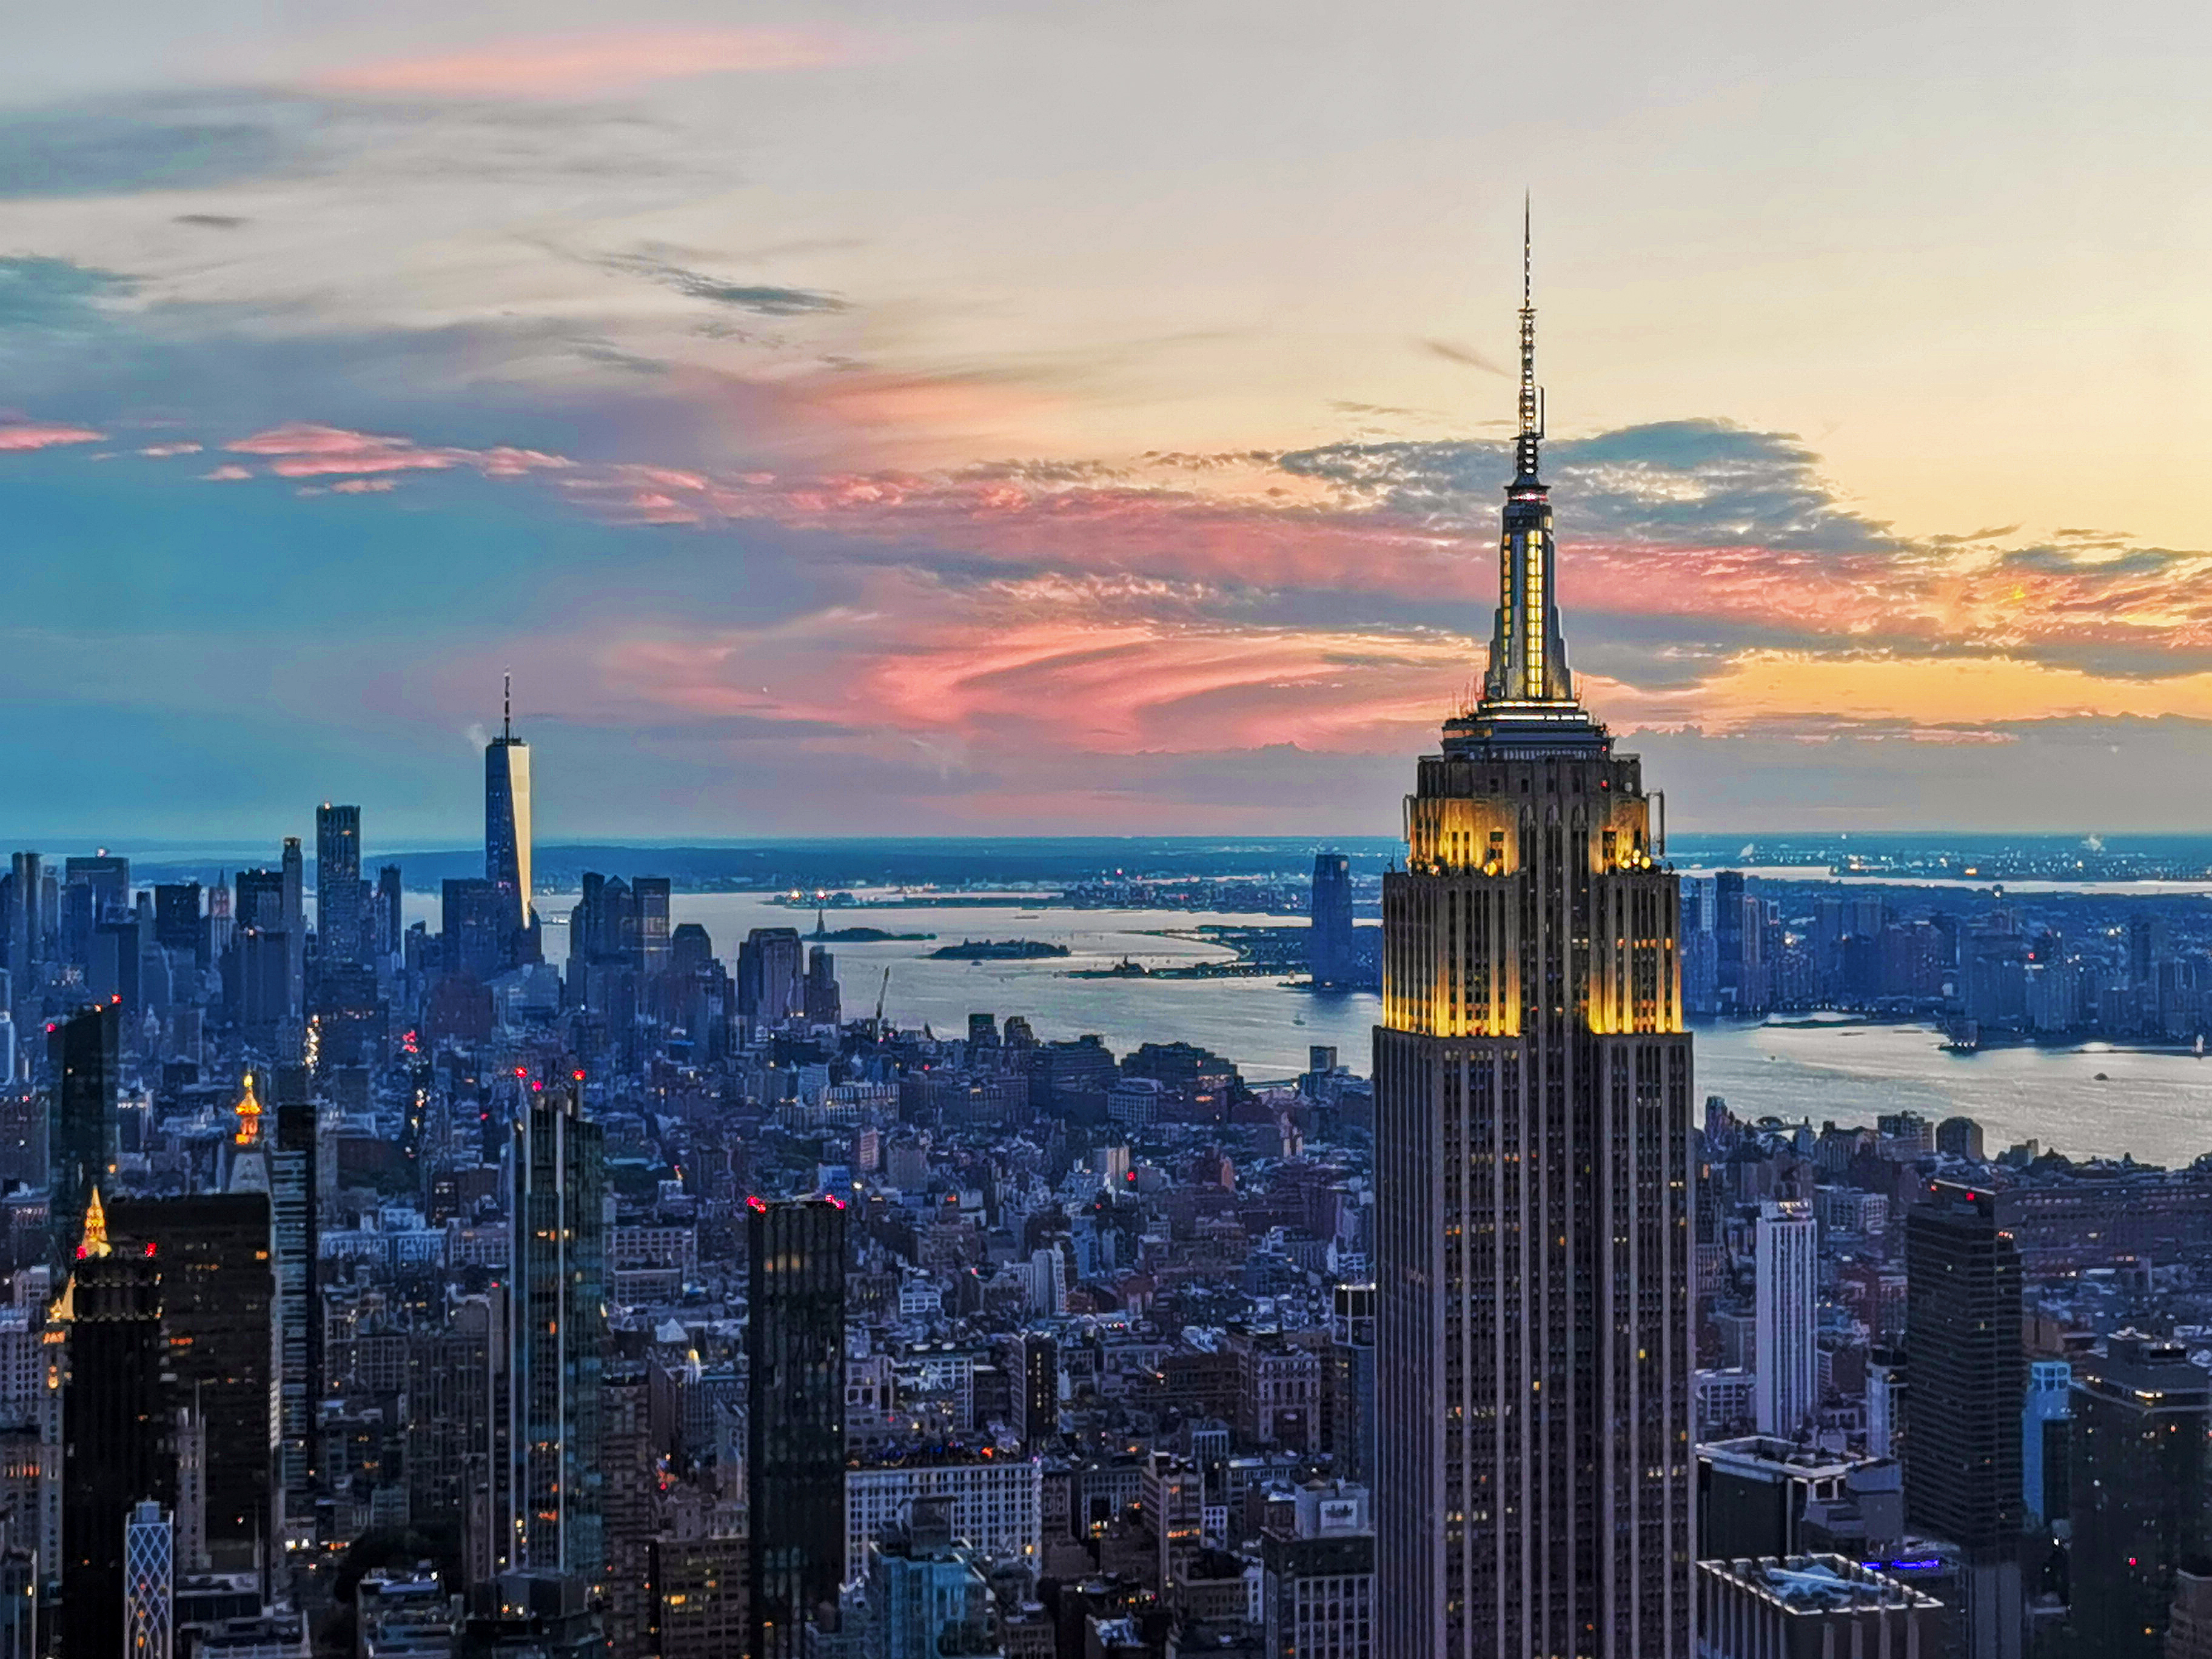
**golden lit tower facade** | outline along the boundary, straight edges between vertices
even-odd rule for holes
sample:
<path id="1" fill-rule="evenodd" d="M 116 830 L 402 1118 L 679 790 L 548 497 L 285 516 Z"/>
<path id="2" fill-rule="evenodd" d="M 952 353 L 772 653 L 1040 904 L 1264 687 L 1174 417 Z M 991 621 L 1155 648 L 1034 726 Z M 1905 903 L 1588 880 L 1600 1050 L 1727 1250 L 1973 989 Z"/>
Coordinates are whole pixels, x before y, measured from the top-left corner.
<path id="1" fill-rule="evenodd" d="M 1574 695 L 1557 617 L 1551 509 L 1537 464 L 1542 409 L 1534 375 L 1534 313 L 1524 293 L 1520 430 L 1501 536 L 1499 603 L 1480 702 L 1445 725 L 1441 753 L 1424 757 L 1406 810 L 1407 868 L 1384 878 L 1384 1017 L 1375 1035 L 1378 1211 L 1378 1652 L 1392 1659 L 1690 1659 L 1692 1553 L 1690 1038 L 1683 1032 L 1676 944 L 1680 897 L 1637 757 L 1622 755 Z"/>

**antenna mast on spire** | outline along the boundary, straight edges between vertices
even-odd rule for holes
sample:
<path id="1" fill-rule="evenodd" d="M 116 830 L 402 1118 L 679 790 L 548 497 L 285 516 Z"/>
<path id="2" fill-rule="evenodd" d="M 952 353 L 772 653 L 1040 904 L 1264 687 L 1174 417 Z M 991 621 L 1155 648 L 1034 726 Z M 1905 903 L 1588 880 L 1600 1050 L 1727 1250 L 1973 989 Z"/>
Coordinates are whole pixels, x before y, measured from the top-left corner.
<path id="1" fill-rule="evenodd" d="M 503 738 L 512 741 L 511 699 L 511 670 L 503 672 Z"/>
<path id="2" fill-rule="evenodd" d="M 1539 475 L 1538 450 L 1543 434 L 1542 395 L 1536 384 L 1534 369 L 1535 314 L 1533 301 L 1531 200 L 1524 191 L 1523 305 L 1520 312 L 1521 377 L 1518 407 L 1518 428 L 1516 445 L 1516 468 L 1518 477 L 1534 479 Z"/>

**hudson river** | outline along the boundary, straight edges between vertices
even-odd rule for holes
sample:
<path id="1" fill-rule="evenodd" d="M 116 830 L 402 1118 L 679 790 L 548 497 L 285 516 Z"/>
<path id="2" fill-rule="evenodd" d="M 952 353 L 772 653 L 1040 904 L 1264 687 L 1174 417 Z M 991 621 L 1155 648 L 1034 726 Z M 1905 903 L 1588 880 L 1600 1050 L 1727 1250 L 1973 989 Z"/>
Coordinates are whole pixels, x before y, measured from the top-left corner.
<path id="1" fill-rule="evenodd" d="M 969 1012 L 1025 1016 L 1045 1040 L 1096 1032 L 1119 1054 L 1145 1041 L 1188 1040 L 1230 1057 L 1251 1081 L 1285 1079 L 1305 1067 L 1309 1044 L 1334 1045 L 1342 1061 L 1364 1074 L 1380 999 L 1366 994 L 1316 994 L 1268 979 L 1071 978 L 1071 971 L 1109 967 L 1126 956 L 1152 968 L 1231 957 L 1226 950 L 1187 936 L 1205 924 L 1288 926 L 1293 918 L 1146 911 L 960 907 L 830 910 L 828 925 L 936 934 L 929 941 L 833 942 L 848 1019 L 872 1013 L 888 966 L 887 1014 L 901 1026 L 928 1024 L 941 1036 L 963 1032 Z M 2074 1157 L 2130 1153 L 2148 1162 L 2179 1165 L 2212 1149 L 2212 1063 L 2185 1054 L 2089 1048 L 1990 1049 L 1970 1056 L 1945 1053 L 1937 1032 L 1923 1026 L 1836 1024 L 1822 1026 L 1704 1026 L 1695 1031 L 1697 1095 L 1721 1094 L 1739 1115 L 1870 1124 L 1879 1113 L 1910 1109 L 1936 1119 L 1962 1114 L 1981 1122 L 1990 1153 L 2026 1138 Z M 716 955 L 731 963 L 746 931 L 766 925 L 813 928 L 813 913 L 775 905 L 752 894 L 675 894 L 672 920 L 706 927 Z M 1025 939 L 1067 945 L 1070 957 L 1019 962 L 929 961 L 927 952 L 966 938 Z M 540 896 L 549 959 L 563 960 L 571 895 Z M 438 926 L 431 895 L 409 893 L 408 916 Z"/>

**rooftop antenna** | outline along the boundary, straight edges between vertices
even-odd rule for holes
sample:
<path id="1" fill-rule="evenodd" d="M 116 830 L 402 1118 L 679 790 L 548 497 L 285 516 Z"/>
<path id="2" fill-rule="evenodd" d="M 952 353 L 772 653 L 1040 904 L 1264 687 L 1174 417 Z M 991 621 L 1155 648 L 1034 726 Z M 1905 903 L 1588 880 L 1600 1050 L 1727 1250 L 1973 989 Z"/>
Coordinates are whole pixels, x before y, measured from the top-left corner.
<path id="1" fill-rule="evenodd" d="M 503 740 L 512 743 L 511 697 L 511 670 L 503 671 Z"/>
<path id="2" fill-rule="evenodd" d="M 1524 192 L 1523 304 L 1520 313 L 1521 372 L 1516 451 L 1516 473 L 1531 480 L 1538 476 L 1538 444 L 1543 434 L 1542 395 L 1536 384 L 1534 369 L 1535 314 L 1533 301 L 1531 205 L 1529 193 Z"/>

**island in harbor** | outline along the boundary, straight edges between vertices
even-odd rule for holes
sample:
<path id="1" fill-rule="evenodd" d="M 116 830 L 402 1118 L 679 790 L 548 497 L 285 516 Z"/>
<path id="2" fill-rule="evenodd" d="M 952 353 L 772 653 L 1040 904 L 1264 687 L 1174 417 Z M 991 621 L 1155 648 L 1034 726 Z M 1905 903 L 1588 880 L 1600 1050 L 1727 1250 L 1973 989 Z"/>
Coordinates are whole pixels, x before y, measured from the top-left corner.
<path id="1" fill-rule="evenodd" d="M 1066 957 L 1071 954 L 1069 946 L 1048 942 L 1026 939 L 978 940 L 964 939 L 957 945 L 944 945 L 927 954 L 931 959 L 977 961 L 1026 960 Z"/>
<path id="2" fill-rule="evenodd" d="M 870 927 L 860 926 L 829 929 L 818 928 L 807 937 L 813 940 L 844 943 L 862 943 L 926 941 L 937 938 L 934 933 L 898 933 Z"/>

